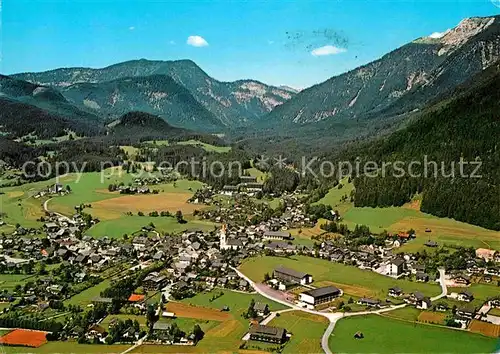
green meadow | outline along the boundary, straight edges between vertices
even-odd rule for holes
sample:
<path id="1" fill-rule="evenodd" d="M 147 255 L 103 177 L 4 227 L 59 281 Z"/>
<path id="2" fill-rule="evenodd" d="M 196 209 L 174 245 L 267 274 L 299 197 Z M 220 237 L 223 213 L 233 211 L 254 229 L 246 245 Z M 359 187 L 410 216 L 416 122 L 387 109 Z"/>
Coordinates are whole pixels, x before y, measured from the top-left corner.
<path id="1" fill-rule="evenodd" d="M 337 323 L 334 331 L 329 340 L 330 349 L 336 353 L 405 353 L 409 351 L 413 353 L 492 353 L 499 340 L 463 331 L 428 325 L 418 324 L 375 315 L 353 317 L 342 319 Z M 360 331 L 365 338 L 355 339 L 353 335 Z"/>

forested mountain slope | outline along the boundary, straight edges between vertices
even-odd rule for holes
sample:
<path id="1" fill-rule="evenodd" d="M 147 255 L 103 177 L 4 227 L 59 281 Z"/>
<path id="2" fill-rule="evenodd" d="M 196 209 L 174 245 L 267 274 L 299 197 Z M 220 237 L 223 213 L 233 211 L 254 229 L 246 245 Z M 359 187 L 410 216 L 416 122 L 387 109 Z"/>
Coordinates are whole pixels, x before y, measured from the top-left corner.
<path id="1" fill-rule="evenodd" d="M 442 217 L 448 217 L 500 231 L 500 149 L 498 141 L 500 134 L 500 64 L 497 63 L 484 72 L 457 89 L 453 97 L 427 108 L 423 114 L 406 128 L 393 134 L 389 137 L 348 152 L 351 159 L 359 155 L 363 161 L 392 162 L 403 161 L 407 173 L 409 164 L 413 161 L 421 162 L 413 165 L 412 172 L 423 176 L 413 178 L 407 175 L 400 178 L 394 177 L 395 170 L 394 166 L 387 169 L 387 176 L 374 178 L 363 176 L 355 179 L 356 192 L 355 201 L 356 206 L 378 206 L 401 205 L 410 200 L 415 193 L 422 193 L 421 210 Z M 470 164 L 464 165 L 461 173 L 459 162 L 461 158 Z M 478 170 L 477 161 L 482 162 Z"/>
<path id="2" fill-rule="evenodd" d="M 14 75 L 15 77 L 35 83 L 52 86 L 62 90 L 76 84 L 87 83 L 97 84 L 132 77 L 145 77 L 155 75 L 166 75 L 171 77 L 176 83 L 185 87 L 194 96 L 197 101 L 217 117 L 221 125 L 234 126 L 245 124 L 268 113 L 273 108 L 281 104 L 295 95 L 296 91 L 286 88 L 281 88 L 270 86 L 254 80 L 243 80 L 232 82 L 223 82 L 213 79 L 192 61 L 188 60 L 168 61 L 154 61 L 142 59 L 117 64 L 100 69 L 82 68 L 64 68 L 38 73 L 25 73 Z M 114 112 L 115 116 L 125 112 Z M 73 95 L 76 87 L 71 89 Z M 156 114 L 161 113 L 155 108 Z M 149 108 L 147 112 L 153 112 Z M 150 103 L 154 107 L 155 103 Z"/>

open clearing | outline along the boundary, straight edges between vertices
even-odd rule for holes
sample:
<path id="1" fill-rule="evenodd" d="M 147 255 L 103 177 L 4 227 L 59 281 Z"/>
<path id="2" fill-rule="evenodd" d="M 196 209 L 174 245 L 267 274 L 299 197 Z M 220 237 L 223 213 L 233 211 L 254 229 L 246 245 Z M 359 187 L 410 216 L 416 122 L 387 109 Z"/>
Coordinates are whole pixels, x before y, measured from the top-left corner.
<path id="1" fill-rule="evenodd" d="M 492 337 L 497 338 L 500 336 L 500 326 L 498 325 L 477 320 L 473 319 L 469 325 L 469 329 L 471 332 L 478 333 L 488 336 Z"/>
<path id="2" fill-rule="evenodd" d="M 265 273 L 272 274 L 273 270 L 279 265 L 311 274 L 313 277 L 314 284 L 324 281 L 328 281 L 340 284 L 347 284 L 356 288 L 360 287 L 369 289 L 375 292 L 380 299 L 385 298 L 390 287 L 397 286 L 401 287 L 407 293 L 418 290 L 429 296 L 433 296 L 440 293 L 440 287 L 435 283 L 419 283 L 406 280 L 399 280 L 384 276 L 368 270 L 362 270 L 356 267 L 343 265 L 343 264 L 331 262 L 322 259 L 303 256 L 293 256 L 288 258 L 278 257 L 261 256 L 248 259 L 240 266 L 240 270 L 246 275 L 256 282 L 262 282 Z M 356 294 L 349 294 L 346 290 L 346 294 L 356 296 Z"/>
<path id="3" fill-rule="evenodd" d="M 176 143 L 179 145 L 191 145 L 199 147 L 203 149 L 208 152 L 222 153 L 226 153 L 230 151 L 231 151 L 231 147 L 227 146 L 217 146 L 206 143 L 201 142 L 197 140 L 187 140 L 189 141 L 184 141 Z"/>
<path id="4" fill-rule="evenodd" d="M 341 181 L 343 188 L 333 187 L 328 194 L 316 203 L 331 205 L 333 209 L 339 210 L 345 224 L 352 230 L 358 224 L 368 225 L 373 232 L 380 232 L 384 230 L 392 232 L 406 231 L 413 228 L 417 233 L 417 239 L 413 240 L 402 247 L 400 251 L 415 252 L 425 248 L 424 243 L 430 239 L 436 241 L 441 245 L 446 244 L 459 246 L 486 247 L 500 250 L 500 232 L 493 231 L 447 218 L 439 218 L 420 211 L 420 196 L 401 207 L 376 208 L 362 207 L 356 207 L 348 200 L 341 200 L 355 189 L 352 183 L 348 183 L 346 178 Z M 429 233 L 424 232 L 429 228 L 433 231 Z"/>
<path id="5" fill-rule="evenodd" d="M 284 353 L 321 353 L 321 338 L 329 323 L 327 319 L 321 316 L 311 314 L 298 311 L 293 311 L 280 314 L 280 316 L 273 319 L 269 325 L 273 326 L 286 328 L 288 332 L 292 332 L 292 337 L 283 350 Z"/>
<path id="6" fill-rule="evenodd" d="M 331 350 L 336 353 L 370 353 L 375 351 L 382 353 L 406 353 L 409 349 L 413 353 L 490 353 L 495 349 L 496 339 L 466 332 L 432 325 L 417 324 L 376 315 L 345 318 L 339 321 L 336 326 L 333 334 L 329 339 L 329 345 Z M 360 332 L 364 334 L 364 339 L 354 339 L 355 332 Z"/>

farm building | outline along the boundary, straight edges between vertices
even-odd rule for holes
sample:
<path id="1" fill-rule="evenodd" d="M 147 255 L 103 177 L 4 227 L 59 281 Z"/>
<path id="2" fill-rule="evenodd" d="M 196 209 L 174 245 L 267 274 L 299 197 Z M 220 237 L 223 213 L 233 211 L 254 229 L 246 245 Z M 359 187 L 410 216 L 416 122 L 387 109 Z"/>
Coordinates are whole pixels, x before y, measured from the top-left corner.
<path id="1" fill-rule="evenodd" d="M 296 283 L 304 285 L 312 282 L 312 276 L 309 274 L 294 270 L 282 267 L 274 268 L 273 275 L 274 278 L 284 282 L 289 282 Z"/>
<path id="2" fill-rule="evenodd" d="M 469 291 L 462 291 L 464 292 L 460 292 L 457 297 L 457 300 L 461 301 L 468 302 L 472 301 L 474 298 L 473 294 Z"/>
<path id="3" fill-rule="evenodd" d="M 257 182 L 257 177 L 253 176 L 241 176 L 240 178 L 240 182 L 243 183 L 253 183 Z"/>
<path id="4" fill-rule="evenodd" d="M 470 284 L 470 277 L 466 275 L 460 274 L 456 274 L 458 275 L 455 275 L 451 278 L 455 283 L 460 284 L 466 285 Z"/>
<path id="5" fill-rule="evenodd" d="M 225 185 L 222 190 L 222 194 L 225 195 L 231 196 L 234 194 L 238 193 L 239 189 L 239 187 L 237 186 L 229 185 Z"/>
<path id="6" fill-rule="evenodd" d="M 282 344 L 286 339 L 286 333 L 287 333 L 286 329 L 282 328 L 263 325 L 254 325 L 249 329 L 250 339 L 252 340 Z"/>
<path id="7" fill-rule="evenodd" d="M 264 316 L 268 314 L 269 312 L 269 307 L 267 304 L 259 302 L 256 302 L 254 305 L 253 309 L 255 310 L 258 316 Z"/>
<path id="8" fill-rule="evenodd" d="M 416 275 L 416 280 L 420 282 L 428 282 L 429 280 L 429 275 L 427 273 L 421 272 L 417 272 Z"/>
<path id="9" fill-rule="evenodd" d="M 289 232 L 279 231 L 266 231 L 263 236 L 264 240 L 289 240 L 293 239 L 290 234 Z"/>
<path id="10" fill-rule="evenodd" d="M 401 288 L 397 287 L 393 287 L 389 289 L 388 295 L 392 297 L 397 297 L 401 296 L 403 292 Z"/>
<path id="11" fill-rule="evenodd" d="M 363 305 L 373 307 L 379 307 L 381 303 L 380 300 L 367 298 L 360 298 L 357 302 L 358 305 Z"/>
<path id="12" fill-rule="evenodd" d="M 399 257 L 394 259 L 389 263 L 389 271 L 390 275 L 394 275 L 397 276 L 403 273 L 404 271 L 405 264 L 405 260 Z"/>
<path id="13" fill-rule="evenodd" d="M 342 294 L 341 290 L 333 286 L 321 287 L 323 288 L 314 289 L 303 292 L 299 294 L 299 301 L 307 305 L 307 307 L 313 309 L 316 305 L 329 302 L 340 296 Z"/>
<path id="14" fill-rule="evenodd" d="M 498 255 L 499 252 L 494 250 L 482 248 L 479 248 L 475 251 L 477 259 L 478 258 L 484 259 L 486 261 L 493 261 L 495 260 L 495 256 Z"/>
<path id="15" fill-rule="evenodd" d="M 144 279 L 142 285 L 145 290 L 158 290 L 162 288 L 168 281 L 167 277 L 163 275 L 160 275 L 156 272 L 152 272 Z"/>

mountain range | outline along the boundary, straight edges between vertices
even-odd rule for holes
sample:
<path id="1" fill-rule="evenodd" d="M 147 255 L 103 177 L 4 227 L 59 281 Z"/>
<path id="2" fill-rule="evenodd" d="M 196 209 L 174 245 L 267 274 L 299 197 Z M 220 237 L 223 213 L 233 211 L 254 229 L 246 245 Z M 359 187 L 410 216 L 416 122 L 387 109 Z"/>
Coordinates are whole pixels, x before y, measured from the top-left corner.
<path id="1" fill-rule="evenodd" d="M 38 73 L 26 73 L 13 75 L 15 78 L 56 88 L 76 106 L 93 113 L 114 117 L 122 114 L 126 110 L 141 110 L 154 114 L 158 114 L 174 124 L 202 130 L 207 128 L 211 129 L 216 127 L 221 131 L 224 127 L 245 125 L 264 115 L 296 94 L 293 89 L 269 86 L 254 80 L 243 80 L 232 82 L 221 82 L 212 78 L 190 60 L 168 61 L 153 61 L 142 59 L 121 63 L 100 69 L 80 68 L 67 68 Z M 193 105 L 195 116 L 177 116 L 179 110 L 190 110 L 189 105 Z M 182 87 L 185 91 L 183 97 L 176 97 Z M 204 107 L 208 112 L 202 112 L 198 105 Z M 184 104 L 179 104 L 176 99 L 185 100 Z M 188 97 L 188 92 L 194 99 Z"/>
<path id="2" fill-rule="evenodd" d="M 299 138 L 322 145 L 332 138 L 338 143 L 355 139 L 375 136 L 398 129 L 416 112 L 490 66 L 500 58 L 500 16 L 464 19 L 454 28 L 438 36 L 419 38 L 385 55 L 377 60 L 299 92 L 287 87 L 273 87 L 254 80 L 243 80 L 232 82 L 221 82 L 211 77 L 190 60 L 166 61 L 135 60 L 117 64 L 100 69 L 82 68 L 64 68 L 38 73 L 23 73 L 0 78 L 0 93 L 3 97 L 39 108 L 64 117 L 88 124 L 98 125 L 100 129 L 110 122 L 128 112 L 139 111 L 159 116 L 174 126 L 209 133 L 227 133 L 248 138 L 294 141 Z"/>

